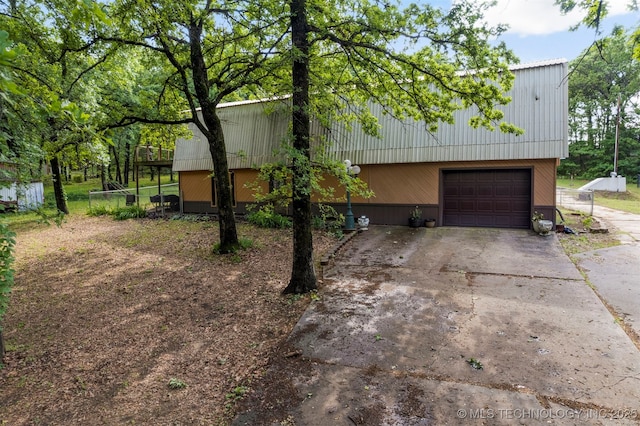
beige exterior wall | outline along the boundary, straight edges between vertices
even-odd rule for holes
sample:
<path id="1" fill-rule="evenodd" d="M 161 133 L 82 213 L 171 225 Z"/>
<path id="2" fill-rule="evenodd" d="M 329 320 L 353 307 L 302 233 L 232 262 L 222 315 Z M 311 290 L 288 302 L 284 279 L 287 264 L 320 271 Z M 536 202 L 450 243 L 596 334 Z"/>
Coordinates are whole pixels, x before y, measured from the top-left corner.
<path id="1" fill-rule="evenodd" d="M 235 176 L 236 200 L 238 202 L 253 202 L 255 201 L 253 196 L 254 190 L 246 185 L 251 184 L 255 182 L 258 177 L 258 171 L 253 169 L 240 169 L 234 171 Z M 262 191 L 267 192 L 269 187 L 267 182 L 262 183 Z"/>
<path id="2" fill-rule="evenodd" d="M 179 179 L 181 195 L 184 201 L 211 201 L 212 188 L 211 185 L 211 172 L 207 171 L 185 171 L 179 173 Z"/>
<path id="3" fill-rule="evenodd" d="M 444 169 L 485 168 L 489 169 L 502 168 L 524 168 L 531 167 L 533 171 L 533 205 L 555 205 L 556 165 L 558 160 L 552 159 L 535 160 L 487 161 L 464 162 L 425 163 L 376 165 L 361 165 L 361 173 L 359 177 L 366 182 L 375 195 L 370 200 L 352 196 L 353 203 L 390 204 L 439 204 L 440 171 Z M 209 171 L 180 172 L 180 186 L 185 201 L 211 201 L 211 180 Z M 247 183 L 253 182 L 257 179 L 258 171 L 250 169 L 234 170 L 237 202 L 254 202 L 253 189 L 246 187 Z M 344 197 L 344 191 L 333 177 L 327 177 L 323 185 L 336 187 L 336 197 Z M 269 187 L 266 181 L 263 186 L 265 190 Z"/>
<path id="4" fill-rule="evenodd" d="M 180 173 L 180 188 L 184 201 L 195 202 L 211 202 L 212 188 L 211 171 L 184 171 Z M 235 196 L 236 202 L 254 202 L 253 191 L 244 184 L 253 182 L 257 179 L 258 171 L 251 169 L 234 170 L 235 182 Z M 268 183 L 265 183 L 263 189 L 268 190 Z"/>
<path id="5" fill-rule="evenodd" d="M 360 166 L 362 171 L 359 177 L 367 183 L 376 196 L 369 199 L 353 198 L 353 202 L 364 203 L 387 204 L 439 204 L 440 170 L 445 169 L 486 168 L 490 169 L 515 167 L 520 168 L 532 167 L 533 171 L 533 205 L 555 205 L 556 168 L 557 160 L 553 159 L 535 160 L 486 161 L 430 163 L 378 165 L 368 165 Z"/>

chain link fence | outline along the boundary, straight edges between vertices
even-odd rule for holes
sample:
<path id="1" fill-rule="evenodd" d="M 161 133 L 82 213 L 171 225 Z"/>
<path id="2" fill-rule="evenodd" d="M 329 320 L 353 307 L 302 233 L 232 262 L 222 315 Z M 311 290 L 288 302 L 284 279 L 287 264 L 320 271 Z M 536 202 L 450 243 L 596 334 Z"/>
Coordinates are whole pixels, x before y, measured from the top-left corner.
<path id="1" fill-rule="evenodd" d="M 588 214 L 589 216 L 593 215 L 594 198 L 595 194 L 593 190 L 585 190 L 564 188 L 558 187 L 556 190 L 556 204 L 559 209 L 565 209 L 582 212 Z"/>
<path id="2" fill-rule="evenodd" d="M 168 200 L 175 200 L 175 197 L 179 196 L 179 183 L 161 185 L 159 194 L 157 185 L 153 186 L 139 187 L 137 196 L 135 188 L 120 189 L 107 191 L 89 191 L 89 209 L 94 209 L 105 208 L 110 210 L 133 205 L 138 205 L 142 208 L 148 209 L 154 207 L 158 207 L 162 208 L 167 207 Z"/>

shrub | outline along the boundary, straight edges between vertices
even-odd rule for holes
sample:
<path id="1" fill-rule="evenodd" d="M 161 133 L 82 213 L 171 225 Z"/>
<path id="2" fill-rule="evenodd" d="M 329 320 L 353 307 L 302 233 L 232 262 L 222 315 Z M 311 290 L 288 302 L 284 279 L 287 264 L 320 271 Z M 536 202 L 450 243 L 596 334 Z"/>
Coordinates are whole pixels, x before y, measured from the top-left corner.
<path id="1" fill-rule="evenodd" d="M 87 215 L 90 216 L 95 217 L 100 216 L 111 215 L 112 211 L 108 208 L 104 206 L 99 206 L 97 207 L 93 207 L 87 210 Z"/>
<path id="2" fill-rule="evenodd" d="M 257 210 L 252 212 L 247 215 L 247 221 L 259 227 L 266 228 L 275 228 L 280 229 L 289 228 L 293 225 L 289 218 L 274 212 L 273 207 L 274 206 L 266 205 Z"/>
<path id="3" fill-rule="evenodd" d="M 339 213 L 332 207 L 328 205 L 320 204 L 319 207 L 319 215 L 312 217 L 312 226 L 316 229 L 323 229 L 332 235 L 339 239 L 343 236 L 342 228 L 343 228 L 345 219 L 343 215 Z"/>
<path id="4" fill-rule="evenodd" d="M 112 214 L 115 220 L 124 220 L 138 218 L 142 218 L 146 217 L 146 210 L 140 207 L 133 205 L 135 206 L 130 206 L 118 208 L 113 211 Z"/>
<path id="5" fill-rule="evenodd" d="M 108 215 L 112 216 L 116 220 L 124 220 L 136 218 L 142 218 L 146 217 L 146 210 L 140 207 L 133 205 L 135 206 L 130 206 L 117 208 L 112 210 L 104 206 L 100 206 L 92 208 L 87 211 L 87 216 L 104 216 Z"/>

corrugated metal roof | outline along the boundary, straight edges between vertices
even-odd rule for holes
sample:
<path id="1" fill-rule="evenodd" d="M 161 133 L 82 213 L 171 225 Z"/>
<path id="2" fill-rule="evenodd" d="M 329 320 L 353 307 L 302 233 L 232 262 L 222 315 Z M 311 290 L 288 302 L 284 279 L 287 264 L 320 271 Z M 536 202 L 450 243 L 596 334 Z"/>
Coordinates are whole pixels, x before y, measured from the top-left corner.
<path id="1" fill-rule="evenodd" d="M 541 67 L 551 66 L 558 65 L 566 64 L 567 60 L 564 58 L 553 58 L 555 59 L 550 59 L 520 64 L 513 65 L 508 68 L 512 71 Z"/>
<path id="2" fill-rule="evenodd" d="M 342 123 L 334 123 L 329 130 L 329 138 L 333 143 L 329 149 L 330 155 L 337 159 L 348 158 L 360 164 L 380 164 L 418 162 L 561 158 L 568 156 L 568 107 L 567 62 L 561 59 L 519 65 L 512 68 L 516 76 L 513 89 L 507 94 L 512 97 L 512 102 L 501 108 L 505 114 L 504 120 L 524 129 L 525 133 L 519 136 L 483 129 L 473 129 L 467 124 L 473 114 L 472 110 L 457 111 L 454 125 L 441 124 L 437 132 L 430 134 L 423 124 L 410 119 L 401 121 L 384 114 L 380 105 L 370 104 L 373 115 L 378 117 L 381 127 L 381 139 L 366 135 L 357 123 L 352 123 L 351 132 Z M 277 151 L 288 132 L 290 117 L 290 97 L 277 100 L 247 101 L 221 104 L 217 112 L 222 120 L 230 168 L 247 168 L 278 160 Z M 190 140 L 177 140 L 174 158 L 174 171 L 212 170 L 212 163 L 205 137 L 193 126 L 194 137 Z M 319 133 L 318 124 L 313 123 L 315 134 Z"/>

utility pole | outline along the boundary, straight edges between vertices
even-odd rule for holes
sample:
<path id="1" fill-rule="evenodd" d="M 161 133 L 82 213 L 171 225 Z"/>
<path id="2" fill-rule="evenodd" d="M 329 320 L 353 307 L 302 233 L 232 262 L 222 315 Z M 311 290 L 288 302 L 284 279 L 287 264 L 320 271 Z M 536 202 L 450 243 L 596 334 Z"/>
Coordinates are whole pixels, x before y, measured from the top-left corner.
<path id="1" fill-rule="evenodd" d="M 618 154 L 619 136 L 620 114 L 620 101 L 621 103 L 620 95 L 618 95 L 617 106 L 616 126 L 615 131 L 614 157 L 614 176 L 617 176 L 618 168 Z"/>

